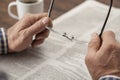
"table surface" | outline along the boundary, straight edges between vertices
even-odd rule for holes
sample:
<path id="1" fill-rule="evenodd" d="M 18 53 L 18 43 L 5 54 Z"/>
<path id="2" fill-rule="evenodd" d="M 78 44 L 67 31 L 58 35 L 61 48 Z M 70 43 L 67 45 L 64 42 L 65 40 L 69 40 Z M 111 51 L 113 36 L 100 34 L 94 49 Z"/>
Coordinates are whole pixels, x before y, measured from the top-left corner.
<path id="1" fill-rule="evenodd" d="M 54 19 L 65 13 L 71 9 L 85 1 L 86 0 L 55 0 L 55 3 L 52 14 L 52 19 Z M 0 27 L 5 27 L 6 28 L 10 27 L 16 23 L 18 21 L 16 20 L 15 20 L 9 17 L 8 13 L 7 12 L 7 8 L 9 3 L 13 1 L 16 1 L 14 0 L 1 0 L 0 5 L 1 5 L 0 10 Z M 47 11 L 49 6 L 50 0 L 44 0 L 45 6 L 45 11 Z M 114 7 L 116 7 L 120 8 L 120 0 L 114 0 Z M 108 5 L 110 0 L 97 0 Z M 12 9 L 15 11 L 15 8 Z"/>

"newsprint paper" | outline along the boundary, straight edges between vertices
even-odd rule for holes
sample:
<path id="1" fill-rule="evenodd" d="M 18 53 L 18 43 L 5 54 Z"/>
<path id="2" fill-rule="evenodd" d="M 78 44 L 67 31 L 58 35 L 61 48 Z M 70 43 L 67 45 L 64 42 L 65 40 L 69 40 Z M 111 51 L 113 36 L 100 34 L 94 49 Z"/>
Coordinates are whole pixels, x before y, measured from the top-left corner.
<path id="1" fill-rule="evenodd" d="M 68 40 L 56 34 L 51 32 L 51 33 L 48 39 L 41 45 L 34 49 L 30 48 L 24 51 L 19 53 L 6 55 L 0 56 L 0 69 L 6 73 L 6 76 L 8 76 L 9 80 L 91 80 L 91 78 L 85 64 L 84 59 L 87 52 L 87 42 L 89 42 L 91 35 L 94 31 L 99 33 L 101 29 L 107 14 L 109 8 L 110 7 L 93 0 L 87 0 L 82 4 L 81 4 L 75 8 L 53 21 L 54 27 L 54 29 L 60 32 L 65 32 L 75 37 L 75 40 L 71 41 Z M 112 10 L 108 23 L 106 27 L 106 30 L 111 30 L 115 32 L 118 40 L 120 40 L 119 35 L 120 37 L 120 10 L 116 8 L 112 8 Z"/>

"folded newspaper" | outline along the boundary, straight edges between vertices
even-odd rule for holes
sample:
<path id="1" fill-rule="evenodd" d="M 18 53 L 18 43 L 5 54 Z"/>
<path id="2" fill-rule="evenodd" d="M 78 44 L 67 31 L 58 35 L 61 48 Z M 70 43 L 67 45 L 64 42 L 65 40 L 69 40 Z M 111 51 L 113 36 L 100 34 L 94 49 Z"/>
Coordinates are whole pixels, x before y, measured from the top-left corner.
<path id="1" fill-rule="evenodd" d="M 10 80 L 91 80 L 91 78 L 85 64 L 84 59 L 87 52 L 87 43 L 85 42 L 89 42 L 91 34 L 91 33 L 95 32 L 99 33 L 101 29 L 108 11 L 109 6 L 107 6 L 103 4 L 93 0 L 86 0 L 86 1 L 70 11 L 55 20 L 54 19 L 53 25 L 54 23 L 54 29 L 60 32 L 65 32 L 71 35 L 75 36 L 76 41 L 70 41 L 58 35 L 51 32 L 51 33 L 48 39 L 43 44 L 38 47 L 34 49 L 30 48 L 20 53 L 0 56 L 0 69 L 5 72 L 9 79 Z M 106 27 L 106 30 L 111 30 L 115 32 L 117 36 L 117 39 L 120 40 L 119 36 L 120 34 L 120 22 L 119 24 L 120 18 L 120 9 L 114 8 L 112 8 L 112 10 L 108 23 Z"/>

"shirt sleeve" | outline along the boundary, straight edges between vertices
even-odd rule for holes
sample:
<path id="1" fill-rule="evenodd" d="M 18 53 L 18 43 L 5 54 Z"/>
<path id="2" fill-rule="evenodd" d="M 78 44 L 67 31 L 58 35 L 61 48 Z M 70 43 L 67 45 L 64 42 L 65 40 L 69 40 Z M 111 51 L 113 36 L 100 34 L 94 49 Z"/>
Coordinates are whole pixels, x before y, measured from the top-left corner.
<path id="1" fill-rule="evenodd" d="M 7 54 L 8 52 L 8 41 L 7 36 L 5 32 L 5 29 L 4 28 L 0 28 L 0 54 Z"/>
<path id="2" fill-rule="evenodd" d="M 120 80 L 120 77 L 111 75 L 105 75 L 107 76 L 103 76 L 98 80 Z"/>

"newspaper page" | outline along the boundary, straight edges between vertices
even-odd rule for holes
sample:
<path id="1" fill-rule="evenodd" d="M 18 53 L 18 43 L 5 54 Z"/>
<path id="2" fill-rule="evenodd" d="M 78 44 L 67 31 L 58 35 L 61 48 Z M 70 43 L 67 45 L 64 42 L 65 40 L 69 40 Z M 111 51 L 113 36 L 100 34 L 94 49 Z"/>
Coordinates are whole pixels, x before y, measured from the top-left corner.
<path id="1" fill-rule="evenodd" d="M 92 80 L 84 62 L 85 56 L 87 52 L 87 43 L 90 39 L 91 33 L 95 32 L 99 33 L 103 24 L 108 11 L 109 7 L 103 4 L 93 0 L 86 0 L 86 1 L 70 11 L 60 17 L 53 22 L 54 25 L 54 29 L 60 32 L 65 32 L 75 37 L 76 40 L 70 41 L 63 37 L 51 32 L 50 36 L 49 37 L 43 44 L 38 47 L 34 49 L 30 48 L 24 51 L 19 53 L 0 56 L 0 69 L 5 72 L 7 77 L 8 77 L 8 80 Z M 112 8 L 112 10 L 108 23 L 106 27 L 106 30 L 111 30 L 115 32 L 117 36 L 117 39 L 120 40 L 119 36 L 120 26 L 119 28 L 120 14 L 120 10 L 116 8 Z"/>

